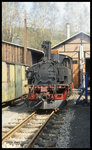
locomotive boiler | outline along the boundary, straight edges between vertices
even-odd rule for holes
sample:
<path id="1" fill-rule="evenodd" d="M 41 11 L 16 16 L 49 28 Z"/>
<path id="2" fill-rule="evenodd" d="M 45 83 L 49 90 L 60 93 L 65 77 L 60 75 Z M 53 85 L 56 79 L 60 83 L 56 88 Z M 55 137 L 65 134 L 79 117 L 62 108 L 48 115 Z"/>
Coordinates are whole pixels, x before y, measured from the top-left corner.
<path id="1" fill-rule="evenodd" d="M 56 53 L 54 53 L 55 51 L 54 49 L 52 52 L 51 47 L 51 42 L 49 41 L 43 41 L 42 46 L 42 47 L 44 50 L 44 56 L 40 62 L 33 65 L 26 70 L 26 76 L 28 80 L 28 84 L 26 85 L 29 89 L 29 92 L 26 101 L 27 105 L 32 108 L 33 107 L 37 106 L 37 108 L 42 109 L 54 109 L 62 106 L 65 102 L 68 96 L 69 96 L 72 94 L 73 86 L 72 67 L 72 58 L 68 56 Z"/>

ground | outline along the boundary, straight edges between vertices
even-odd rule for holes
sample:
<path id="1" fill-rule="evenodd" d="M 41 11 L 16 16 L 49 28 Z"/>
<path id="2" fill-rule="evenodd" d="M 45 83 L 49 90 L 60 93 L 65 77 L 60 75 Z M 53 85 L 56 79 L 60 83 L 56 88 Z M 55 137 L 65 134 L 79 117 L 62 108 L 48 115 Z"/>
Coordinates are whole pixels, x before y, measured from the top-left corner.
<path id="1" fill-rule="evenodd" d="M 70 125 L 71 129 L 70 134 L 70 138 L 69 147 L 74 148 L 90 148 L 90 106 L 84 105 L 75 105 L 71 108 L 75 110 L 75 116 L 71 122 Z"/>

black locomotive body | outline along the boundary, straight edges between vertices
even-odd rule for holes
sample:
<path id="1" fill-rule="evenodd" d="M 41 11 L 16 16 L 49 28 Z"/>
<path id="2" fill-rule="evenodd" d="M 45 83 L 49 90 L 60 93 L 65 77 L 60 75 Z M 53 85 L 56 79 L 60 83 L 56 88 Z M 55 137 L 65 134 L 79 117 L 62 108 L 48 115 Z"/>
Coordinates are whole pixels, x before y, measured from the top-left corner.
<path id="1" fill-rule="evenodd" d="M 47 41 L 43 41 L 42 47 L 44 48 L 45 55 L 39 63 L 32 65 L 34 66 L 29 67 L 27 71 L 26 72 L 26 76 L 28 80 L 28 85 L 25 85 L 29 87 L 29 91 L 27 100 L 27 104 L 32 107 L 34 104 L 40 107 L 37 108 L 44 109 L 54 109 L 58 107 L 62 106 L 63 102 L 66 101 L 66 97 L 71 95 L 72 93 L 73 86 L 72 69 L 72 58 L 69 57 L 69 56 L 58 54 L 54 54 L 56 53 L 51 54 L 51 42 Z"/>

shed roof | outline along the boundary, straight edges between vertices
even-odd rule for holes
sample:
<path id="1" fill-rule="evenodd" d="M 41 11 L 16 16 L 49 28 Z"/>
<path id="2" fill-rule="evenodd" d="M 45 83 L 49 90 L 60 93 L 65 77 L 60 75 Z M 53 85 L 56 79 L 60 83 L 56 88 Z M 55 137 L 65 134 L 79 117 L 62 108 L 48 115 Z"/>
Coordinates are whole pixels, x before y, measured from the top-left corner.
<path id="1" fill-rule="evenodd" d="M 69 38 L 64 40 L 64 41 L 61 42 L 52 47 L 52 49 L 53 49 L 61 45 L 62 45 L 70 40 L 71 40 L 77 36 L 81 35 L 82 33 L 82 37 L 84 34 L 84 36 L 88 36 L 90 39 L 90 35 L 82 31 L 74 35 Z"/>
<path id="2" fill-rule="evenodd" d="M 28 47 L 26 48 L 34 52 L 43 53 L 43 54 L 45 53 L 41 50 L 36 49 L 34 48 Z M 8 44 L 17 46 L 23 48 L 24 46 L 10 42 L 9 42 L 2 40 L 3 43 L 7 43 Z"/>

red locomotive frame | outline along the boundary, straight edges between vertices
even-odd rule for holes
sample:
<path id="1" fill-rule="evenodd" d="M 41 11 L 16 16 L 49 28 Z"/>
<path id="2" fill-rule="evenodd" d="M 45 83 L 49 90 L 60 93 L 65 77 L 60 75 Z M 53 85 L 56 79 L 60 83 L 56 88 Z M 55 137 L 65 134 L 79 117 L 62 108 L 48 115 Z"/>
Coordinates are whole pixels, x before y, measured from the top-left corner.
<path id="1" fill-rule="evenodd" d="M 70 95 L 68 96 L 72 95 L 73 91 L 73 83 L 69 84 L 65 84 L 51 85 L 41 85 L 43 86 L 39 85 L 25 85 L 25 87 L 29 87 L 29 88 L 31 92 L 28 93 L 28 100 L 32 100 L 33 101 L 37 100 L 37 96 L 40 95 L 40 96 L 45 95 L 47 96 L 49 101 L 51 100 L 55 101 L 53 100 L 66 100 L 67 95 Z M 59 92 L 58 94 L 57 89 L 59 90 L 59 88 L 62 92 L 61 93 Z M 54 95 L 53 93 L 54 91 Z"/>

